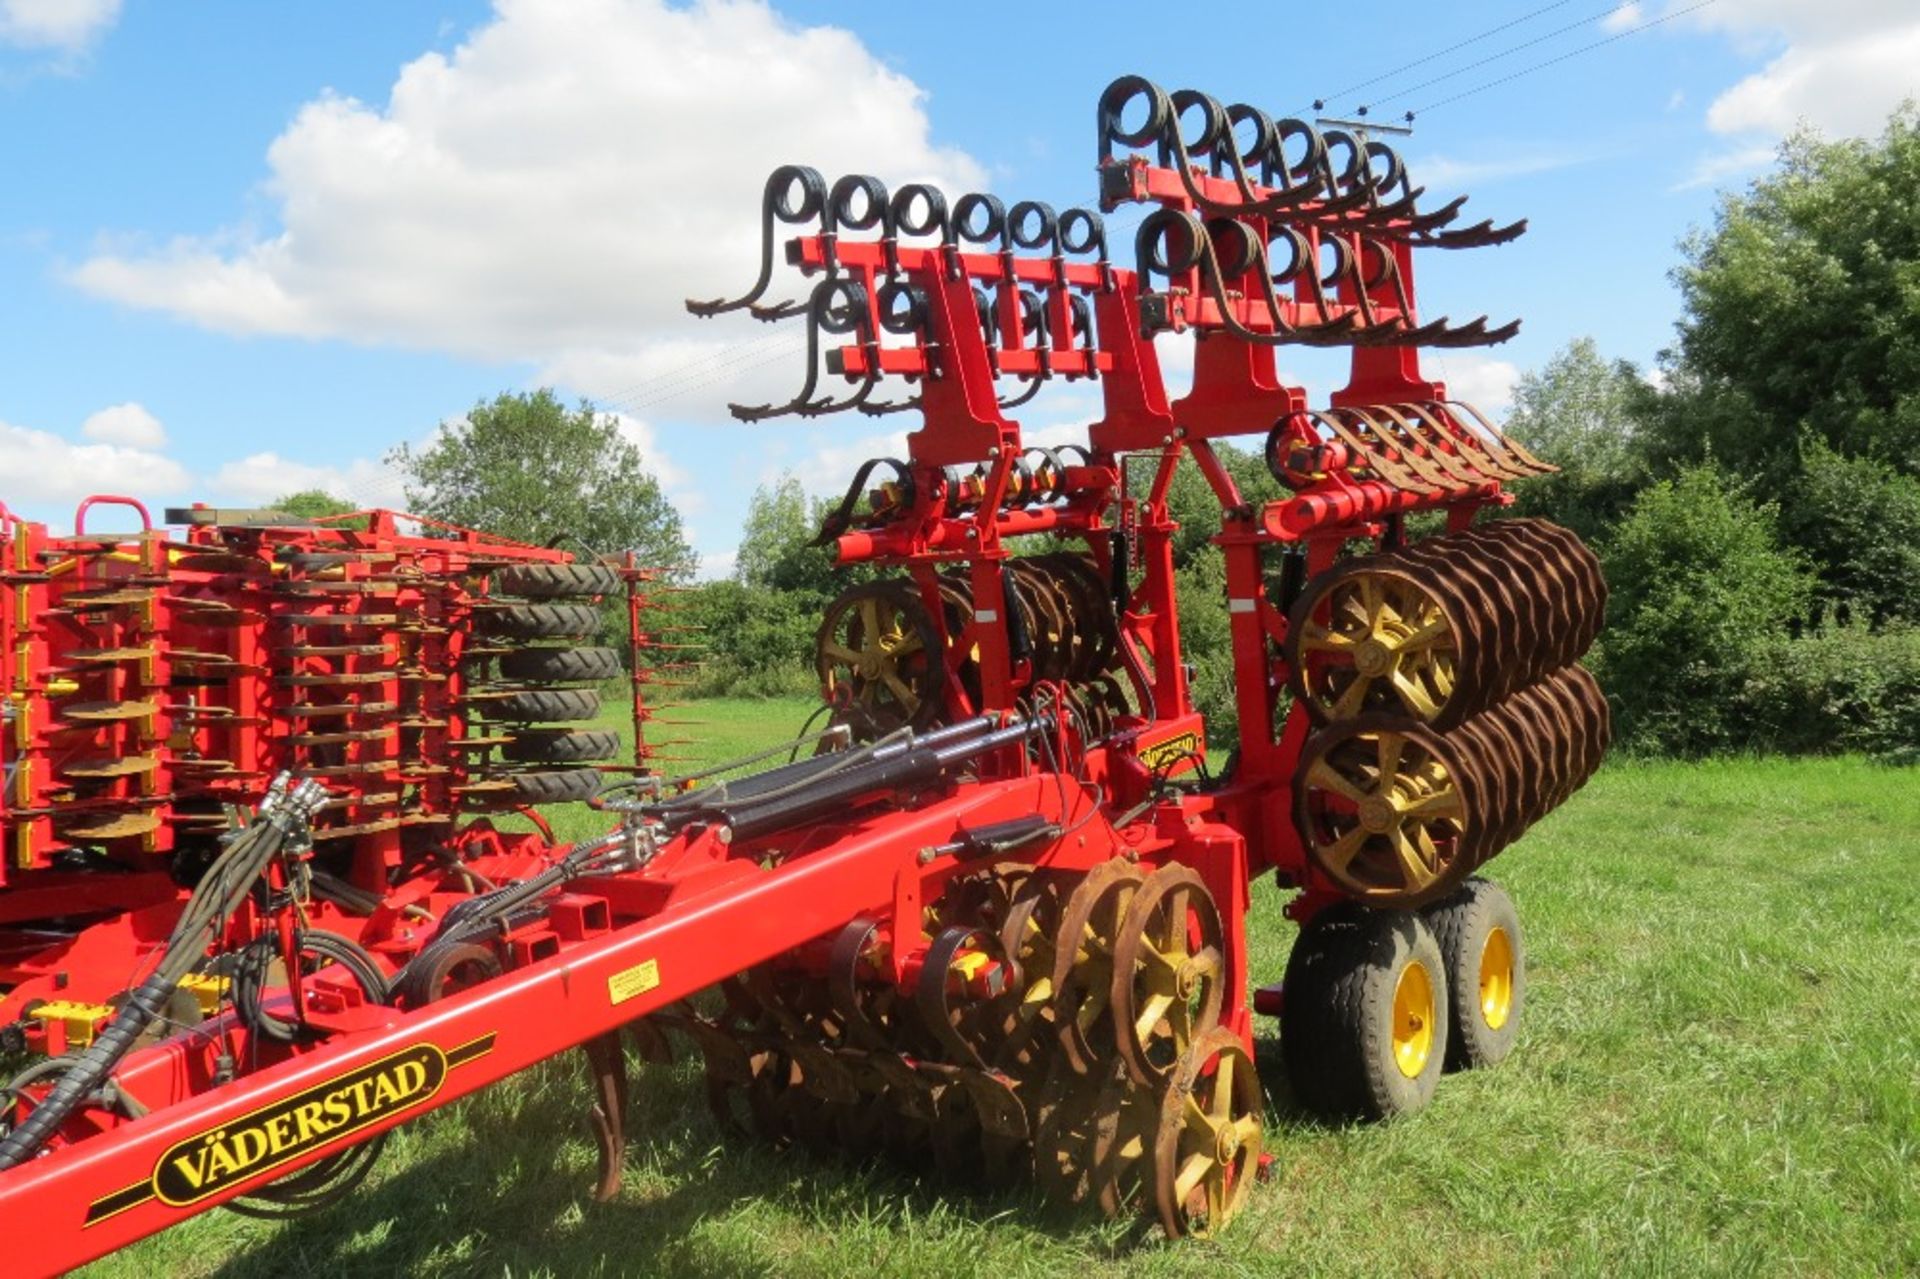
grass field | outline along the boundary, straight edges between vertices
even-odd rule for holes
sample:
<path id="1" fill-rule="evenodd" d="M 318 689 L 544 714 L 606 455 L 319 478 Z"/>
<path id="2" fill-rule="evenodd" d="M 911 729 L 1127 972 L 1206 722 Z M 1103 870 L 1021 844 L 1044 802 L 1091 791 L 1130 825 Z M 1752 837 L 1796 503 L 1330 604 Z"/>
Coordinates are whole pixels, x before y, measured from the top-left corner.
<path id="1" fill-rule="evenodd" d="M 1531 954 L 1527 1016 L 1517 1054 L 1496 1071 L 1448 1077 L 1426 1112 L 1386 1126 L 1324 1126 L 1296 1111 L 1264 1038 L 1272 1176 L 1221 1240 L 1167 1245 L 1144 1227 L 1051 1216 L 1023 1186 L 988 1194 L 946 1190 L 899 1173 L 720 1141 L 691 1066 L 640 1069 L 625 1192 L 616 1204 L 591 1204 L 585 1071 L 571 1060 L 548 1065 L 399 1132 L 367 1187 L 331 1210 L 278 1227 L 213 1212 L 97 1265 L 89 1274 L 149 1278 L 159 1275 L 884 1275 L 1657 1274 L 1913 1274 L 1920 1262 L 1920 774 L 1847 761 L 1613 765 L 1491 868 L 1518 900 Z M 798 726 L 800 703 L 716 703 L 689 708 L 710 758 Z M 1251 925 L 1257 981 L 1277 980 L 1294 930 L 1263 883 Z"/>

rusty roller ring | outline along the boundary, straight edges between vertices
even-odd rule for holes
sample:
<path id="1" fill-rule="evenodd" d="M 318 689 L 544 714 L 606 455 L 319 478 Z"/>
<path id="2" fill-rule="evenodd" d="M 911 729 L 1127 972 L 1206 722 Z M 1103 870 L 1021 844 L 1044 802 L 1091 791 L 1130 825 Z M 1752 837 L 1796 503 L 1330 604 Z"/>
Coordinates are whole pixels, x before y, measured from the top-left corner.
<path id="1" fill-rule="evenodd" d="M 1450 739 L 1402 716 L 1366 715 L 1322 730 L 1307 741 L 1294 782 L 1295 820 L 1311 863 L 1349 898 L 1380 908 L 1407 908 L 1436 899 L 1456 887 L 1477 864 L 1472 856 L 1488 817 L 1487 779 L 1482 761 Z"/>

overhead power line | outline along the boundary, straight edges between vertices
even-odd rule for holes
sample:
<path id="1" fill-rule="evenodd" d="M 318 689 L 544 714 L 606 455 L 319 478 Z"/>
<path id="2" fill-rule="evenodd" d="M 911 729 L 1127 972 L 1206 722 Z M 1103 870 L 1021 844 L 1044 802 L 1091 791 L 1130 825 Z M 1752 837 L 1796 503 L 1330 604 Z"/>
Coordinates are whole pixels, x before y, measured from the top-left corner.
<path id="1" fill-rule="evenodd" d="M 1711 6 L 1718 0 L 1698 0 L 1698 2 L 1556 56 L 1525 67 L 1517 71 L 1415 109 L 1413 114 L 1417 116 L 1472 96 L 1666 23 L 1685 15 Z"/>
<path id="2" fill-rule="evenodd" d="M 1357 83 L 1319 97 L 1312 108 L 1320 109 L 1322 103 L 1337 99 L 1392 78 L 1414 68 L 1424 65 L 1557 9 L 1563 8 L 1574 0 L 1558 0 L 1552 4 L 1548 4 L 1449 46 Z"/>
<path id="3" fill-rule="evenodd" d="M 1635 0 L 1626 0 L 1587 14 L 1578 20 L 1553 29 L 1543 34 L 1491 54 L 1403 89 L 1396 90 L 1384 96 L 1380 101 L 1402 101 L 1428 88 L 1443 83 L 1588 26 L 1592 23 L 1636 8 Z"/>

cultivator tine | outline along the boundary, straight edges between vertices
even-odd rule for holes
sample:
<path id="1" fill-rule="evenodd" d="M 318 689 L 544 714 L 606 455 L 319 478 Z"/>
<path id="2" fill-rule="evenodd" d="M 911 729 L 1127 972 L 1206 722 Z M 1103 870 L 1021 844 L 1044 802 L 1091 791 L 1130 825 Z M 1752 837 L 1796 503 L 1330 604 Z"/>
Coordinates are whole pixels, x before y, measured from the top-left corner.
<path id="1" fill-rule="evenodd" d="M 800 313 L 804 308 L 795 302 L 759 303 L 771 283 L 775 265 L 775 238 L 778 223 L 796 225 L 821 221 L 823 231 L 828 210 L 826 184 L 816 169 L 792 164 L 775 170 L 768 180 L 763 193 L 761 262 L 757 279 L 743 295 L 733 299 L 687 300 L 685 306 L 691 314 L 705 318 L 748 307 L 757 320 L 776 321 Z"/>
<path id="2" fill-rule="evenodd" d="M 596 1202 L 608 1203 L 618 1197 L 622 1182 L 628 1090 L 628 1078 L 621 1039 L 618 1030 L 591 1038 L 582 1046 L 594 1084 L 596 1099 L 589 1112 L 589 1121 L 596 1140 L 598 1165 L 594 1196 Z"/>
<path id="3" fill-rule="evenodd" d="M 1463 427 L 1463 434 L 1477 437 L 1485 448 L 1505 455 L 1512 459 L 1511 464 L 1530 474 L 1539 475 L 1554 473 L 1560 469 L 1535 457 L 1518 441 L 1501 431 L 1474 406 L 1468 402 L 1455 400 L 1442 405 L 1443 410 L 1462 410 L 1472 419 L 1473 427 Z"/>
<path id="4" fill-rule="evenodd" d="M 1493 246 L 1510 242 L 1520 237 L 1527 230 L 1528 222 L 1524 219 L 1505 226 L 1495 227 L 1489 219 L 1468 228 L 1436 231 L 1422 236 L 1415 243 L 1446 249 L 1461 249 Z"/>

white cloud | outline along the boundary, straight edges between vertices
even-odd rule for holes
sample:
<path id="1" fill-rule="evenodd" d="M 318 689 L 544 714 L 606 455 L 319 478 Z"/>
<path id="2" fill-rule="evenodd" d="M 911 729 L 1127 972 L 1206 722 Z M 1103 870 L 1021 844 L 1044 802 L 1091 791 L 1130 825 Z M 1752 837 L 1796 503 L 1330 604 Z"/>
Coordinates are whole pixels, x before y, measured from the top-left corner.
<path id="1" fill-rule="evenodd" d="M 1776 145 L 1762 144 L 1702 157 L 1687 178 L 1675 186 L 1675 191 L 1720 184 L 1728 179 L 1755 172 L 1768 166 L 1778 154 Z"/>
<path id="2" fill-rule="evenodd" d="M 983 169 L 964 153 L 932 142 L 923 92 L 841 29 L 792 25 L 758 0 L 710 0 L 676 9 L 659 0 L 496 0 L 496 15 L 450 54 L 429 52 L 403 67 L 384 105 L 328 94 L 309 102 L 269 148 L 265 193 L 278 212 L 272 233 L 218 232 L 140 250 L 108 249 L 77 267 L 70 278 L 87 292 L 226 332 L 318 337 L 443 351 L 470 358 L 534 361 L 553 381 L 606 396 L 684 369 L 648 351 L 690 340 L 728 349 L 774 332 L 736 315 L 699 329 L 680 300 L 723 295 L 749 284 L 759 253 L 761 186 L 778 164 L 808 162 L 827 175 L 873 171 L 889 181 L 934 180 L 956 194 L 980 183 Z M 739 369 L 721 362 L 707 379 L 683 376 L 651 392 L 679 391 L 678 410 L 713 415 Z"/>
<path id="3" fill-rule="evenodd" d="M 145 498 L 184 494 L 192 484 L 187 470 L 169 457 L 149 449 L 104 441 L 80 443 L 54 433 L 0 422 L 0 493 L 9 503 L 23 507 L 70 501 L 95 493 L 126 493 Z"/>
<path id="4" fill-rule="evenodd" d="M 706 495 L 693 474 L 673 460 L 660 443 L 659 434 L 648 421 L 627 414 L 615 413 L 610 415 L 614 420 L 621 436 L 638 450 L 644 467 L 659 483 L 663 491 L 683 516 L 696 513 L 704 507 Z"/>
<path id="5" fill-rule="evenodd" d="M 1482 355 L 1460 354 L 1442 357 L 1438 351 L 1427 353 L 1440 370 L 1440 376 L 1452 398 L 1467 401 L 1495 418 L 1503 416 L 1511 406 L 1514 389 L 1520 376 L 1520 370 L 1512 363 Z"/>
<path id="6" fill-rule="evenodd" d="M 155 450 L 166 446 L 166 435 L 163 425 L 153 414 L 136 402 L 129 402 L 102 409 L 92 414 L 82 423 L 81 434 L 91 441 L 137 449 Z"/>
<path id="7" fill-rule="evenodd" d="M 1804 120 L 1833 137 L 1875 134 L 1902 99 L 1916 93 L 1915 65 L 1920 65 L 1920 10 L 1909 0 L 1741 0 L 1740 4 L 1711 6 L 1692 18 L 1698 25 L 1729 34 L 1744 53 L 1778 52 L 1766 66 L 1717 96 L 1708 109 L 1707 122 L 1715 132 L 1728 135 L 1755 134 L 1778 138 Z"/>
<path id="8" fill-rule="evenodd" d="M 0 42 L 24 47 L 52 49 L 70 53 L 82 52 L 115 23 L 119 13 L 121 0 L 0 0 Z"/>
<path id="9" fill-rule="evenodd" d="M 709 550 L 703 549 L 699 551 L 699 561 L 696 577 L 702 581 L 713 581 L 731 578 L 737 565 L 738 555 L 737 547 L 720 550 Z"/>
<path id="10" fill-rule="evenodd" d="M 288 459 L 268 450 L 224 463 L 206 479 L 207 500 L 220 505 L 262 506 L 296 492 L 318 489 L 360 507 L 405 508 L 402 476 L 383 462 L 370 459 L 354 459 L 343 465 L 308 464 Z"/>
<path id="11" fill-rule="evenodd" d="M 1561 148 L 1557 150 L 1515 154 L 1510 151 L 1494 156 L 1476 159 L 1459 159 L 1443 156 L 1424 157 L 1410 166 L 1413 177 L 1420 184 L 1439 191 L 1452 191 L 1464 186 L 1488 185 L 1509 178 L 1536 174 L 1563 169 L 1590 162 L 1595 156 Z"/>
<path id="12" fill-rule="evenodd" d="M 1643 7 L 1640 3 L 1631 2 L 1622 4 L 1604 16 L 1601 21 L 1601 28 L 1609 33 L 1620 33 L 1642 24 L 1647 19 Z"/>

